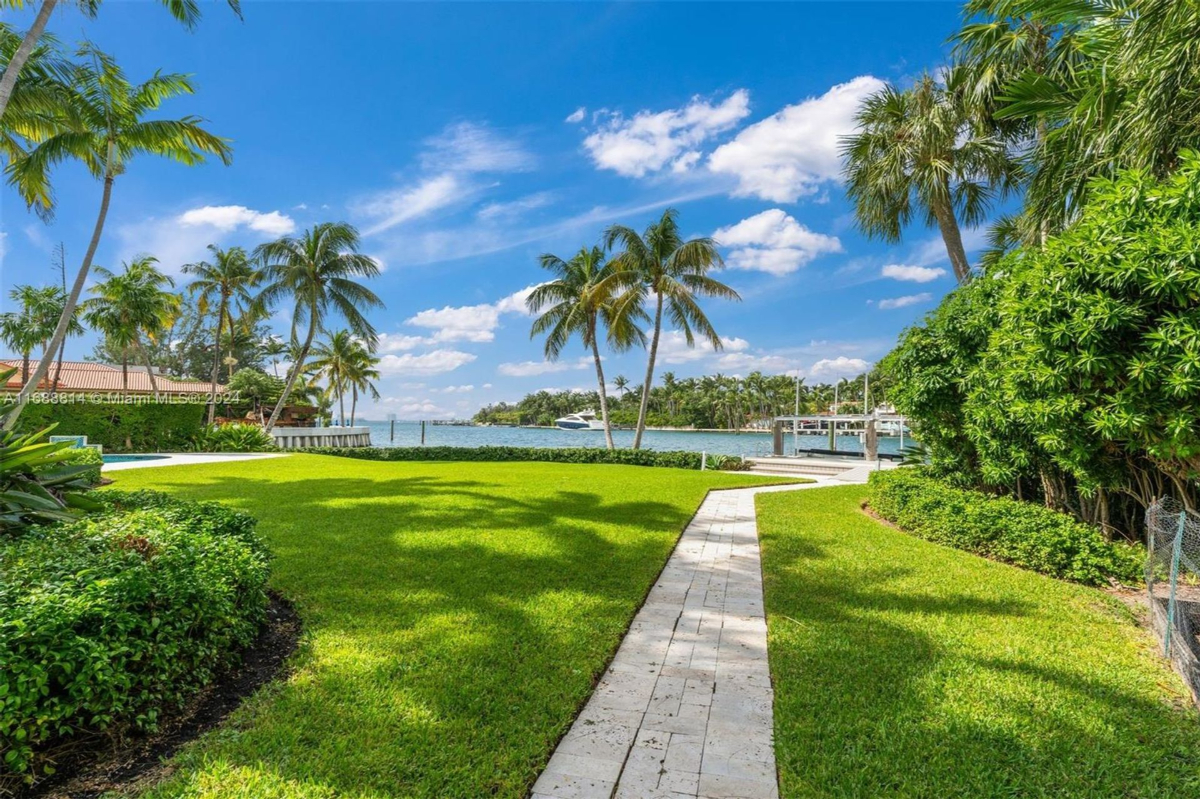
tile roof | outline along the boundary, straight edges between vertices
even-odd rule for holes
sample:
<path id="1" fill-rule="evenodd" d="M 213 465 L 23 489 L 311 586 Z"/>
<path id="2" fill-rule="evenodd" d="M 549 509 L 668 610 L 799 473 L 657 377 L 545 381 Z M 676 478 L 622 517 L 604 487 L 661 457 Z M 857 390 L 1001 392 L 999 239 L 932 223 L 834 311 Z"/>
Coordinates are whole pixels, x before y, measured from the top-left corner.
<path id="1" fill-rule="evenodd" d="M 59 392 L 123 392 L 122 370 L 119 366 L 90 362 L 64 361 L 58 386 Z M 156 373 L 155 377 L 160 393 L 206 393 L 211 391 L 211 382 L 176 380 Z M 147 394 L 154 393 L 144 367 L 129 366 L 128 371 L 128 393 L 133 394 Z M 11 391 L 19 391 L 22 384 L 20 371 L 22 363 L 20 359 L 2 359 L 0 363 L 0 368 L 15 368 L 19 370 L 7 382 L 5 389 Z M 48 391 L 54 379 L 56 365 L 52 365 L 40 388 Z M 218 384 L 217 393 L 225 392 L 225 386 Z M 31 371 L 36 365 L 35 360 L 30 366 Z"/>

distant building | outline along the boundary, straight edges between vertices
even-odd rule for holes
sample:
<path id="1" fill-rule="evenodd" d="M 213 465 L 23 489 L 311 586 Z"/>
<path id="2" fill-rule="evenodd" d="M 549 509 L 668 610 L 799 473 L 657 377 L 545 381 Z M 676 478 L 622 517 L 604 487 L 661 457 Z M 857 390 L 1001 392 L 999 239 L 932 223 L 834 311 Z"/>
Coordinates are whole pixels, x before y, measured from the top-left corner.
<path id="1" fill-rule="evenodd" d="M 123 394 L 147 396 L 155 394 L 145 368 L 129 365 L 127 372 L 127 389 L 123 388 L 122 367 L 99 363 L 75 361 L 63 361 L 57 389 L 58 393 L 75 394 L 86 393 Z M 173 379 L 155 372 L 155 379 L 159 394 L 189 394 L 210 393 L 212 389 L 211 382 Z M 21 359 L 5 359 L 0 361 L 0 369 L 16 368 L 17 372 L 9 378 L 4 388 L 7 392 L 17 392 L 22 388 Z M 45 378 L 38 386 L 38 391 L 47 392 L 51 390 L 57 367 L 56 362 L 51 365 Z M 217 390 L 219 395 L 226 391 L 226 387 L 218 383 Z M 30 363 L 30 372 L 36 367 L 36 360 Z"/>

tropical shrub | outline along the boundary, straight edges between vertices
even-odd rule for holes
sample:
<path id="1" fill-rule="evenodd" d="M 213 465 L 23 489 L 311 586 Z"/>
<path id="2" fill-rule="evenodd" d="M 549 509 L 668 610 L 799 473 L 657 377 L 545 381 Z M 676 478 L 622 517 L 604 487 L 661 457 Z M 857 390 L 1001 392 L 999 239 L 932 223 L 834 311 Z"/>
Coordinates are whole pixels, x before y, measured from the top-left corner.
<path id="1" fill-rule="evenodd" d="M 47 429 L 21 435 L 12 431 L 0 431 L 0 537 L 21 533 L 32 525 L 74 519 L 82 510 L 94 509 L 94 503 L 82 494 L 98 481 L 98 468 L 69 463 L 71 442 L 50 443 L 43 440 L 51 431 Z M 13 405 L 0 406 L 0 423 L 11 413 Z M 0 371 L 0 382 L 7 380 L 16 370 Z"/>
<path id="2" fill-rule="evenodd" d="M 1130 538 L 1140 537 L 1143 509 L 1160 495 L 1174 495 L 1195 508 L 1200 499 L 1200 269 L 1200 154 L 1183 152 L 1177 172 L 1160 180 L 1135 170 L 1092 182 L 1089 202 L 1072 226 L 1040 247 L 1023 248 L 1001 258 L 981 276 L 951 294 L 921 325 L 908 330 L 883 365 L 896 382 L 888 397 L 911 418 L 936 470 L 959 483 L 1029 498 Z"/>
<path id="3" fill-rule="evenodd" d="M 702 462 L 701 452 L 618 449 L 612 451 L 601 448 L 545 448 L 494 446 L 470 447 L 443 447 L 351 448 L 312 448 L 305 451 L 314 453 L 383 461 L 529 461 L 592 464 L 613 464 L 666 467 L 699 470 Z M 709 457 L 711 468 L 733 469 L 740 466 L 742 459 L 735 456 L 723 456 L 720 467 L 711 464 L 716 455 Z"/>
<path id="4" fill-rule="evenodd" d="M 1108 540 L 1098 529 L 1039 505 L 952 486 L 923 467 L 907 467 L 871 473 L 869 484 L 869 506 L 883 518 L 916 536 L 1056 577 L 1092 585 L 1103 585 L 1111 579 L 1130 584 L 1139 581 L 1144 561 L 1144 551 L 1140 546 Z"/>
<path id="5" fill-rule="evenodd" d="M 84 466 L 89 468 L 80 473 L 80 478 L 91 486 L 97 485 L 101 480 L 101 473 L 103 458 L 101 451 L 91 447 L 69 447 L 62 450 L 57 464 L 59 468 L 67 466 Z M 38 473 L 44 473 L 40 469 Z"/>
<path id="6" fill-rule="evenodd" d="M 184 502 L 151 492 L 126 493 L 96 492 L 105 509 L 78 522 L 37 528 L 0 545 L 0 678 L 0 771 L 33 776 L 41 771 L 40 750 L 79 735 L 127 728 L 153 730 L 165 709 L 178 705 L 237 659 L 239 649 L 254 641 L 267 608 L 268 555 L 248 516 L 215 503 Z"/>
<path id="7" fill-rule="evenodd" d="M 196 403 L 89 403 L 78 397 L 62 394 L 59 402 L 37 402 L 26 404 L 17 428 L 26 431 L 38 430 L 55 423 L 57 432 L 66 435 L 85 435 L 90 443 L 102 445 L 106 452 L 159 452 L 184 451 L 203 425 L 205 405 Z"/>
<path id="8" fill-rule="evenodd" d="M 259 425 L 243 423 L 232 423 L 211 426 L 204 429 L 193 438 L 191 449 L 200 452 L 259 452 L 272 451 L 276 449 L 273 438 Z"/>

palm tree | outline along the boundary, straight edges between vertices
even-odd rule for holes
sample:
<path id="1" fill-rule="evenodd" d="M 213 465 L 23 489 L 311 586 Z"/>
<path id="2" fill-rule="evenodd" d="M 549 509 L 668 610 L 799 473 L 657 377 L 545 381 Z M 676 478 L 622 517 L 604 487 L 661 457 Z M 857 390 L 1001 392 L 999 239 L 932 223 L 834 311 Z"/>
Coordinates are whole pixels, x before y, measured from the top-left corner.
<path id="1" fill-rule="evenodd" d="M 326 342 L 319 342 L 313 346 L 308 367 L 314 377 L 327 381 L 328 389 L 337 399 L 339 407 L 339 425 L 344 427 L 346 422 L 344 403 L 344 394 L 347 387 L 349 374 L 355 354 L 356 341 L 349 330 L 342 329 L 334 332 Z"/>
<path id="2" fill-rule="evenodd" d="M 122 273 L 115 273 L 102 267 L 96 267 L 96 273 L 105 279 L 91 288 L 95 296 L 81 304 L 84 318 L 92 327 L 104 334 L 111 347 L 122 354 L 122 392 L 128 394 L 128 356 L 131 351 L 141 356 L 153 393 L 158 391 L 153 365 L 142 339 L 157 340 L 168 327 L 180 308 L 179 296 L 164 289 L 175 286 L 173 280 L 156 269 L 157 258 L 145 256 L 124 265 Z"/>
<path id="3" fill-rule="evenodd" d="M 278 378 L 278 365 L 280 356 L 288 354 L 290 346 L 277 336 L 271 336 L 263 343 L 262 350 L 263 354 L 269 359 L 272 365 L 274 377 Z"/>
<path id="4" fill-rule="evenodd" d="M 9 292 L 10 298 L 21 307 L 19 311 L 6 313 L 0 316 L 0 340 L 22 355 L 22 380 L 28 380 L 31 354 L 37 346 L 45 349 L 58 320 L 57 312 L 59 299 L 59 290 L 54 287 L 36 287 L 29 285 L 18 285 Z"/>
<path id="5" fill-rule="evenodd" d="M 962 240 L 960 223 L 973 227 L 983 222 L 993 200 L 1007 192 L 1016 180 L 1016 167 L 1001 137 L 975 130 L 963 96 L 962 68 L 952 67 L 941 84 L 927 74 L 906 91 L 889 85 L 865 99 L 856 116 L 859 131 L 842 139 L 847 194 L 854 203 L 858 227 L 868 236 L 898 243 L 916 208 L 924 214 L 925 225 L 938 227 L 958 282 L 969 281 L 971 269 Z"/>
<path id="6" fill-rule="evenodd" d="M 197 309 L 202 317 L 214 310 L 215 316 L 210 400 L 208 410 L 208 424 L 212 425 L 215 415 L 217 389 L 221 359 L 221 338 L 223 330 L 228 330 L 229 339 L 232 343 L 235 324 L 233 314 L 236 306 L 239 316 L 245 315 L 256 303 L 251 291 L 263 278 L 262 270 L 256 269 L 243 247 L 234 247 L 224 250 L 210 244 L 208 248 L 212 255 L 212 262 L 202 261 L 184 265 L 183 272 L 195 276 L 187 291 L 197 296 Z"/>
<path id="7" fill-rule="evenodd" d="M 355 340 L 353 349 L 346 365 L 346 382 L 352 393 L 352 401 L 350 419 L 350 426 L 355 426 L 357 401 L 360 391 L 374 399 L 379 399 L 380 395 L 374 383 L 382 375 L 376 367 L 380 360 L 369 348 L 359 341 Z"/>
<path id="8" fill-rule="evenodd" d="M 526 303 L 529 310 L 540 315 L 532 322 L 531 337 L 546 333 L 544 350 L 546 359 L 556 361 L 572 335 L 579 335 L 583 343 L 592 352 L 598 383 L 600 405 L 608 450 L 614 448 L 604 375 L 598 347 L 598 329 L 600 322 L 606 326 L 608 343 L 615 349 L 623 350 L 635 343 L 644 342 L 644 335 L 636 324 L 642 312 L 616 315 L 613 299 L 622 277 L 612 262 L 606 262 L 603 251 L 598 247 L 583 247 L 569 262 L 549 253 L 540 256 L 540 265 L 555 274 L 556 278 L 538 286 L 528 297 Z"/>
<path id="9" fill-rule="evenodd" d="M 42 0 L 33 24 L 24 36 L 7 61 L 0 82 L 0 120 L 4 117 L 7 107 L 17 85 L 17 79 L 35 54 L 38 43 L 42 38 L 52 12 L 57 4 L 57 0 Z M 200 9 L 197 3 L 186 0 L 159 0 L 169 13 L 189 29 L 193 28 L 200 16 Z M 74 4 L 88 17 L 94 16 L 100 4 L 100 0 L 79 0 Z M 240 0 L 226 0 L 232 10 L 241 18 Z M 7 0 L 4 5 L 17 8 L 25 7 L 25 0 Z"/>
<path id="10" fill-rule="evenodd" d="M 48 349 L 17 398 L 17 406 L 5 421 L 5 428 L 11 430 L 35 386 L 44 378 L 53 355 L 65 338 L 103 231 L 115 179 L 136 154 L 155 154 L 189 165 L 203 163 L 206 154 L 215 155 L 228 165 L 231 151 L 226 141 L 202 129 L 199 118 L 189 116 L 178 120 L 144 120 L 144 116 L 174 96 L 194 93 L 189 77 L 177 74 L 157 74 L 138 86 L 131 85 L 112 58 L 87 44 L 78 53 L 88 61 L 76 67 L 72 84 L 62 88 L 68 104 L 59 130 L 33 146 L 25 155 L 11 162 L 6 170 L 28 205 L 50 210 L 54 204 L 48 176 L 52 167 L 69 158 L 80 160 L 103 185 L 99 212 L 90 241 Z"/>
<path id="11" fill-rule="evenodd" d="M 289 375 L 285 388 L 267 424 L 268 433 L 273 428 L 305 363 L 317 331 L 323 329 L 328 318 L 335 313 L 344 318 L 353 334 L 373 346 L 377 338 L 375 331 L 363 314 L 364 310 L 383 306 L 382 301 L 369 289 L 353 280 L 358 277 L 369 278 L 379 275 L 379 267 L 374 259 L 359 252 L 359 235 L 354 227 L 345 223 L 321 223 L 308 230 L 299 238 L 287 237 L 259 246 L 255 252 L 265 265 L 267 284 L 259 298 L 265 309 L 286 298 L 293 303 L 291 331 L 291 339 L 296 342 L 299 329 L 307 325 L 308 330 Z"/>
<path id="12" fill-rule="evenodd" d="M 689 346 L 694 346 L 696 331 L 716 350 L 722 349 L 721 339 L 696 300 L 704 296 L 740 301 L 740 295 L 733 289 L 710 276 L 709 271 L 725 266 L 712 238 L 698 238 L 685 241 L 679 231 L 677 211 L 667 208 L 658 222 L 650 224 L 641 236 L 629 227 L 613 225 L 604 234 L 605 249 L 620 244 L 624 250 L 612 259 L 618 272 L 632 277 L 624 294 L 615 301 L 615 314 L 620 318 L 632 312 L 643 313 L 646 301 L 653 295 L 655 304 L 653 334 L 651 340 L 645 381 L 642 386 L 638 419 L 633 448 L 638 450 L 643 436 L 664 310 L 669 314 L 671 322 L 683 333 Z"/>
<path id="13" fill-rule="evenodd" d="M 622 400 L 629 386 L 629 381 L 627 377 L 623 375 L 617 375 L 614 379 L 613 386 L 620 392 Z"/>

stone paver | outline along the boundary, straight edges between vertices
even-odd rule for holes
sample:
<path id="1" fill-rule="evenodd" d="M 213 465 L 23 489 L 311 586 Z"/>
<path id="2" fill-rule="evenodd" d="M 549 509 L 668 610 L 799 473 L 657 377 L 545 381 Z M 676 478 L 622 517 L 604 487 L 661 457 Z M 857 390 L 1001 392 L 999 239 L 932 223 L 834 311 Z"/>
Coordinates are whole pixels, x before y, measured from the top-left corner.
<path id="1" fill-rule="evenodd" d="M 766 632 L 754 498 L 759 492 L 818 487 L 829 482 L 822 480 L 814 484 L 714 491 L 709 494 L 684 533 L 593 694 L 532 789 L 532 799 L 778 799 L 773 742 L 773 694 L 768 670 Z"/>

